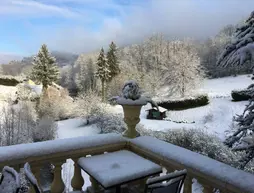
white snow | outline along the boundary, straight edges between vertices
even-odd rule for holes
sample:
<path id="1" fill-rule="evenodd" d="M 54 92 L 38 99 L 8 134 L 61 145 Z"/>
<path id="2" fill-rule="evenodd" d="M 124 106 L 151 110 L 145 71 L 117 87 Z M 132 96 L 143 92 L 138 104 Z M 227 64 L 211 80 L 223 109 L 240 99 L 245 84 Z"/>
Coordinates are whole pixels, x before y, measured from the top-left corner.
<path id="1" fill-rule="evenodd" d="M 210 158 L 175 145 L 165 142 L 149 136 L 143 136 L 138 138 L 130 139 L 130 142 L 134 145 L 145 150 L 147 149 L 157 155 L 167 160 L 173 161 L 182 165 L 188 170 L 189 169 L 194 172 L 197 171 L 201 172 L 206 176 L 210 176 L 211 179 L 216 179 L 222 183 L 223 181 L 226 188 L 228 184 L 239 187 L 243 192 L 254 192 L 254 185 L 253 187 L 254 176 L 253 174 L 242 171 L 225 164 L 217 161 Z"/>
<path id="2" fill-rule="evenodd" d="M 168 111 L 167 116 L 171 121 L 161 120 L 150 120 L 145 118 L 147 114 L 146 110 L 151 108 L 150 104 L 143 106 L 141 110 L 140 122 L 145 128 L 150 129 L 156 131 L 161 131 L 171 129 L 182 129 L 199 128 L 204 129 L 208 132 L 216 134 L 223 140 L 225 137 L 225 131 L 230 130 L 232 126 L 232 119 L 236 114 L 240 114 L 244 111 L 245 105 L 249 102 L 245 101 L 237 102 L 232 102 L 231 95 L 231 90 L 242 89 L 247 87 L 253 82 L 250 75 L 241 75 L 236 77 L 229 77 L 216 79 L 206 80 L 201 88 L 196 92 L 208 94 L 210 102 L 208 105 L 196 108 L 178 111 Z M 118 113 L 123 113 L 121 106 L 117 105 L 118 106 L 111 107 L 111 112 Z M 173 121 L 185 121 L 189 123 L 176 123 L 172 121 Z M 163 88 L 163 92 L 165 92 L 167 88 Z M 194 121 L 196 123 L 190 123 Z"/>
<path id="3" fill-rule="evenodd" d="M 118 97 L 120 98 L 117 98 L 117 103 L 120 105 L 146 105 L 148 101 L 146 100 L 149 100 L 145 97 L 140 97 L 139 99 L 135 100 L 130 99 L 126 99 L 122 97 Z"/>
<path id="4" fill-rule="evenodd" d="M 78 163 L 82 168 L 93 176 L 97 180 L 106 188 L 107 188 L 126 182 L 133 180 L 153 174 L 162 172 L 162 168 L 158 165 L 149 160 L 146 159 L 132 152 L 124 150 L 98 155 L 90 157 L 84 157 L 79 159 Z"/>
<path id="5" fill-rule="evenodd" d="M 48 141 L 34 143 L 22 144 L 7 146 L 0 147 L 0 162 L 6 162 L 10 160 L 14 161 L 16 160 L 25 159 L 28 157 L 40 157 L 46 155 L 63 152 L 68 153 L 78 150 L 88 148 L 93 148 L 99 146 L 107 145 L 112 144 L 125 143 L 124 138 L 120 135 L 110 133 L 112 134 L 105 134 L 90 136 L 83 136 L 74 138 L 64 139 L 59 139 Z M 29 149 L 29 151 L 26 150 Z"/>
<path id="6" fill-rule="evenodd" d="M 8 98 L 15 99 L 16 94 L 15 94 L 17 91 L 17 87 L 12 86 L 8 86 L 0 85 L 0 92 L 1 90 L 0 95 L 0 102 L 5 101 L 9 100 L 8 99 Z"/>
<path id="7" fill-rule="evenodd" d="M 25 163 L 24 168 L 25 174 L 28 179 L 31 184 L 32 182 L 32 185 L 35 185 L 39 188 L 37 180 L 31 171 L 31 169 L 29 163 L 27 163 L 29 162 Z"/>
<path id="8" fill-rule="evenodd" d="M 56 122 L 58 123 L 58 138 L 62 139 L 67 138 L 77 137 L 82 136 L 88 136 L 95 135 L 100 133 L 100 129 L 95 126 L 97 125 L 93 124 L 88 126 L 84 124 L 86 124 L 86 120 L 79 118 L 74 118 L 76 119 L 72 119 L 60 121 Z"/>
<path id="9" fill-rule="evenodd" d="M 225 131 L 231 128 L 232 122 L 232 117 L 236 114 L 241 114 L 245 107 L 246 101 L 238 102 L 231 102 L 231 90 L 244 89 L 254 82 L 250 79 L 251 75 L 243 75 L 235 77 L 229 77 L 216 79 L 206 80 L 203 85 L 198 91 L 198 93 L 207 93 L 210 99 L 210 104 L 205 106 L 181 111 L 170 111 L 166 113 L 169 119 L 176 121 L 185 121 L 190 122 L 195 121 L 195 123 L 176 123 L 168 121 L 154 120 L 150 120 L 146 119 L 147 109 L 151 108 L 150 103 L 142 107 L 141 111 L 140 122 L 146 129 L 159 130 L 189 128 L 201 128 L 218 135 L 221 139 L 225 139 Z M 73 119 L 69 120 L 57 122 L 59 127 L 58 134 L 59 138 L 66 138 L 87 135 L 94 135 L 98 134 L 100 130 L 94 125 L 84 126 L 84 122 L 80 119 Z M 68 180 L 73 175 L 73 164 L 72 160 L 67 160 L 67 162 L 64 166 L 63 173 L 68 173 Z M 122 105 L 117 105 L 115 106 L 110 106 L 107 110 L 113 113 L 123 113 Z M 202 187 L 194 179 L 193 190 L 196 193 L 202 192 Z M 90 185 L 88 175 L 82 172 L 85 182 L 84 188 Z M 166 92 L 167 88 L 163 88 L 161 95 Z M 66 178 L 65 182 L 70 188 L 70 184 Z"/>
<path id="10" fill-rule="evenodd" d="M 2 175 L 4 176 L 0 185 L 0 193 L 15 193 L 18 187 L 19 188 L 20 186 L 20 179 L 18 173 L 12 168 L 8 166 L 5 166 L 3 169 Z"/>
<path id="11" fill-rule="evenodd" d="M 242 89 L 246 88 L 251 84 L 254 82 L 251 79 L 251 75 L 240 75 L 236 77 L 227 77 L 215 79 L 207 80 L 205 80 L 202 86 L 198 91 L 202 93 L 209 94 L 207 95 L 211 98 L 216 98 L 231 97 L 231 91 L 234 90 Z"/>

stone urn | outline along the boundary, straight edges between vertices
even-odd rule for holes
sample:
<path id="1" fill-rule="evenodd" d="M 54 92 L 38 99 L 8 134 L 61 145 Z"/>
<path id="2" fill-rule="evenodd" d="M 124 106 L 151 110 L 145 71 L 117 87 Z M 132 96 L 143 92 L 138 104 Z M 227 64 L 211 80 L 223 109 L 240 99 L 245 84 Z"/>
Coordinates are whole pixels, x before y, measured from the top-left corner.
<path id="1" fill-rule="evenodd" d="M 114 97 L 109 100 L 116 100 L 116 103 L 122 106 L 123 107 L 124 117 L 124 121 L 127 125 L 127 130 L 123 133 L 123 137 L 134 138 L 141 135 L 136 131 L 136 126 L 140 121 L 140 117 L 139 119 L 141 108 L 142 106 L 147 104 L 148 101 L 146 97 L 141 96 L 141 92 L 139 87 L 136 81 L 132 80 L 126 81 L 122 89 L 122 93 L 121 96 Z"/>
<path id="2" fill-rule="evenodd" d="M 123 135 L 124 137 L 133 138 L 140 136 L 140 135 L 136 130 L 136 126 L 140 121 L 140 113 L 142 106 L 147 104 L 147 102 L 145 98 L 141 97 L 140 99 L 136 100 L 127 99 L 119 97 L 117 101 L 117 103 L 123 107 L 124 117 L 124 122 L 125 122 L 127 126 L 127 130 L 123 132 Z"/>

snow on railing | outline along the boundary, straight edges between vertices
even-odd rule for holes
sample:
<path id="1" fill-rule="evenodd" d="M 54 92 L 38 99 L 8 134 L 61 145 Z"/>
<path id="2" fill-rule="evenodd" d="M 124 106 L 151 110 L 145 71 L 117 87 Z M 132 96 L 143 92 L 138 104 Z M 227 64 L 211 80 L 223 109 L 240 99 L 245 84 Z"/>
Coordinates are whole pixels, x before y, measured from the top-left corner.
<path id="1" fill-rule="evenodd" d="M 51 163 L 55 166 L 54 171 L 54 179 L 51 185 L 51 193 L 61 193 L 64 191 L 65 187 L 62 176 L 62 166 L 70 157 L 74 162 L 74 173 L 73 177 L 71 181 L 71 185 L 74 190 L 81 190 L 84 183 L 84 180 L 81 174 L 81 171 L 77 164 L 77 159 L 84 156 L 91 155 L 100 154 L 106 152 L 115 151 L 126 148 L 127 141 L 121 135 L 115 134 L 103 134 L 99 135 L 81 137 L 64 139 L 25 144 L 14 145 L 10 146 L 0 147 L 0 169 L 7 165 L 13 167 L 17 170 L 23 167 L 26 162 L 30 163 L 32 171 L 35 175 L 36 179 L 40 179 L 40 170 L 42 166 L 46 163 Z"/>
<path id="2" fill-rule="evenodd" d="M 167 170 L 172 171 L 179 169 L 187 169 L 188 175 L 187 179 L 185 180 L 184 193 L 192 193 L 192 179 L 195 178 L 202 184 L 204 188 L 203 192 L 211 193 L 214 192 L 214 189 L 219 189 L 220 193 L 224 192 L 237 193 L 254 193 L 254 175 L 232 167 L 228 165 L 202 155 L 183 148 L 160 140 L 152 137 L 146 136 L 136 138 L 134 139 L 130 139 L 130 149 L 135 152 L 157 162 L 164 166 Z"/>
<path id="3" fill-rule="evenodd" d="M 125 138 L 117 134 L 103 134 L 99 135 L 64 139 L 27 144 L 23 144 L 3 147 L 0 147 L 0 167 L 2 168 L 6 165 L 14 167 L 17 169 L 23 167 L 25 162 L 30 162 L 31 168 L 37 179 L 39 179 L 40 169 L 44 163 L 49 162 L 55 165 L 54 174 L 54 179 L 51 186 L 51 193 L 58 193 L 63 192 L 65 185 L 62 178 L 62 166 L 68 158 L 74 160 L 74 174 L 71 183 L 72 188 L 75 190 L 81 190 L 84 184 L 84 180 L 81 174 L 81 171 L 77 164 L 78 158 L 90 155 L 103 154 L 101 153 L 116 151 L 122 149 L 128 149 L 144 157 L 162 165 L 164 167 L 170 172 L 176 170 L 183 169 L 187 169 L 188 174 L 184 184 L 184 193 L 192 193 L 192 179 L 196 179 L 202 184 L 204 188 L 203 192 L 212 193 L 215 189 L 219 189 L 221 193 L 227 192 L 238 193 L 254 193 L 254 175 L 234 168 L 230 166 L 207 157 L 177 146 L 173 145 L 152 137 L 145 136 L 132 139 Z M 92 187 L 98 187 L 95 181 L 91 178 Z"/>
<path id="4" fill-rule="evenodd" d="M 73 157 L 73 155 L 77 153 L 80 154 L 80 150 L 86 151 L 92 148 L 101 147 L 111 146 L 115 144 L 124 144 L 126 143 L 125 139 L 118 134 L 100 134 L 102 135 L 87 136 L 74 138 L 60 139 L 41 142 L 32 143 L 26 144 L 22 144 L 7 146 L 0 147 L 0 167 L 4 164 L 9 164 L 13 165 L 16 164 L 20 164 L 20 160 L 23 159 L 34 160 L 32 161 L 39 159 L 40 161 L 42 157 L 48 158 L 47 156 L 53 157 L 59 157 L 59 155 L 54 155 L 60 153 L 64 155 L 65 153 L 65 157 Z"/>

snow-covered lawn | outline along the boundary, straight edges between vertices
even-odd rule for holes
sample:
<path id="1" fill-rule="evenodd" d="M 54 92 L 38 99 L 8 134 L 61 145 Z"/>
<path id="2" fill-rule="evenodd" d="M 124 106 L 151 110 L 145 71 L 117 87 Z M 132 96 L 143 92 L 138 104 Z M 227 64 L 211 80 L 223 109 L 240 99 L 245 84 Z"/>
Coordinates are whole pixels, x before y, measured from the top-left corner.
<path id="1" fill-rule="evenodd" d="M 75 118 L 77 119 L 72 119 L 60 121 L 58 121 L 58 130 L 57 135 L 58 133 L 58 138 L 62 139 L 66 138 L 70 138 L 75 137 L 92 135 L 99 134 L 101 129 L 97 128 L 95 124 L 87 126 L 85 126 L 86 122 L 87 121 L 80 118 Z"/>
<path id="2" fill-rule="evenodd" d="M 141 109 L 140 124 L 144 125 L 145 128 L 155 130 L 179 129 L 182 128 L 200 128 L 205 129 L 209 132 L 217 134 L 222 140 L 225 138 L 225 131 L 231 128 L 232 123 L 232 119 L 235 114 L 241 114 L 247 103 L 246 101 L 240 102 L 231 102 L 231 91 L 235 89 L 241 89 L 245 88 L 252 83 L 251 76 L 245 75 L 234 77 L 229 77 L 209 80 L 205 80 L 203 86 L 197 91 L 200 93 L 204 93 L 208 94 L 210 101 L 209 105 L 191 109 L 179 111 L 169 111 L 167 114 L 168 118 L 174 121 L 185 121 L 190 122 L 194 121 L 196 123 L 176 123 L 169 121 L 150 120 L 146 119 L 146 111 L 151 105 L 146 105 Z M 71 120 L 59 121 L 58 124 L 58 138 L 65 138 L 88 135 L 96 135 L 101 131 L 94 125 L 84 126 L 84 121 L 80 119 L 69 119 Z M 65 184 L 70 184 L 70 176 L 73 176 L 73 171 L 72 160 L 68 160 L 64 167 L 63 174 L 65 177 Z M 122 107 L 118 105 L 110 108 L 108 110 L 114 113 L 123 113 Z M 84 188 L 91 184 L 86 173 L 81 173 L 85 179 L 85 183 Z M 202 192 L 199 184 L 195 183 L 192 189 L 196 189 L 195 193 Z M 69 185 L 66 187 L 70 188 Z"/>
<path id="3" fill-rule="evenodd" d="M 81 136 L 96 135 L 100 133 L 100 129 L 98 129 L 95 125 L 85 126 L 86 121 L 82 119 L 78 118 L 76 119 L 72 119 L 60 121 L 58 121 L 58 130 L 57 135 L 58 133 L 58 138 L 62 139 L 67 138 L 77 137 Z M 62 174 L 67 190 L 67 192 L 72 191 L 71 182 L 71 180 L 74 174 L 74 168 L 73 166 L 74 162 L 70 159 L 69 158 L 63 166 Z M 89 186 L 91 185 L 88 174 L 82 171 L 82 175 L 85 181 L 85 183 L 83 187 L 83 191 L 84 190 Z"/>
<path id="4" fill-rule="evenodd" d="M 240 75 L 242 76 L 221 78 L 217 79 L 205 80 L 202 87 L 196 92 L 200 93 L 204 93 L 208 94 L 210 102 L 208 105 L 196 108 L 178 111 L 168 111 L 167 116 L 171 121 L 152 120 L 146 119 L 146 110 L 150 108 L 150 104 L 149 104 L 141 108 L 141 119 L 140 124 L 144 125 L 145 128 L 157 131 L 171 129 L 179 129 L 183 128 L 187 129 L 192 128 L 198 128 L 205 129 L 209 132 L 217 134 L 222 140 L 225 138 L 225 131 L 232 127 L 232 118 L 237 114 L 241 114 L 243 111 L 247 103 L 246 101 L 238 102 L 231 102 L 231 91 L 235 89 L 242 89 L 247 87 L 253 82 L 248 75 Z M 113 112 L 122 113 L 122 107 L 118 105 L 119 106 L 111 107 Z M 172 121 L 187 121 L 189 123 L 176 123 Z M 196 123 L 190 123 L 194 121 Z"/>
<path id="5" fill-rule="evenodd" d="M 254 82 L 251 79 L 251 75 L 240 75 L 236 77 L 227 77 L 215 79 L 207 80 L 205 80 L 202 86 L 199 90 L 199 91 L 203 93 L 207 93 L 209 97 L 230 97 L 231 95 L 231 91 L 234 90 L 242 89 L 247 87 Z"/>
<path id="6" fill-rule="evenodd" d="M 155 131 L 171 129 L 179 129 L 183 128 L 187 129 L 192 128 L 197 128 L 206 129 L 208 132 L 215 133 L 223 140 L 225 136 L 225 130 L 231 129 L 232 123 L 232 118 L 235 114 L 239 114 L 243 112 L 246 102 L 247 101 L 241 102 L 232 102 L 230 98 L 210 98 L 210 102 L 209 105 L 197 108 L 190 109 L 179 111 L 171 111 L 167 112 L 167 116 L 170 120 L 177 121 L 186 121 L 189 123 L 177 123 L 169 121 L 164 121 L 150 120 L 146 119 L 146 114 L 145 109 L 150 107 L 146 105 L 142 110 L 140 124 L 144 124 L 145 128 L 150 129 Z M 190 123 L 194 121 L 196 123 Z"/>

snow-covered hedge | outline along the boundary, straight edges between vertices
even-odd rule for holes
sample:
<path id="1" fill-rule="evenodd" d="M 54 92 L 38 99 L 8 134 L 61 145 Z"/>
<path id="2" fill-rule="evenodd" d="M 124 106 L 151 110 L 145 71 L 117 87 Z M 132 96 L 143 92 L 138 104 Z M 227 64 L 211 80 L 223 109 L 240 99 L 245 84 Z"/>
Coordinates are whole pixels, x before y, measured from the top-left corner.
<path id="1" fill-rule="evenodd" d="M 46 116 L 51 117 L 55 120 L 64 120 L 66 119 L 75 117 L 75 111 L 77 107 L 73 102 L 68 99 L 67 99 L 60 96 L 56 97 L 51 97 L 50 99 L 47 97 L 42 97 L 39 99 L 39 103 L 37 107 L 37 112 L 40 118 Z"/>
<path id="2" fill-rule="evenodd" d="M 235 101 L 245 101 L 251 99 L 251 95 L 249 91 L 250 90 L 245 89 L 243 90 L 234 90 L 231 92 L 231 96 L 234 102 Z"/>
<path id="3" fill-rule="evenodd" d="M 158 105 L 165 108 L 169 110 L 182 110 L 190 108 L 193 108 L 206 105 L 209 103 L 209 99 L 207 95 L 199 95 L 195 97 L 181 99 L 177 100 L 164 100 L 156 101 Z"/>
<path id="4" fill-rule="evenodd" d="M 0 108 L 0 146 L 5 146 L 23 143 L 32 142 L 31 136 L 31 132 L 35 127 L 37 118 L 35 110 L 33 107 L 32 103 L 24 102 L 20 102 L 20 103 L 16 105 L 12 105 L 11 103 L 6 104 L 4 107 Z"/>
<path id="5" fill-rule="evenodd" d="M 116 133 L 120 134 L 125 131 L 126 127 L 127 129 L 126 125 L 123 120 L 123 115 L 121 114 L 106 113 L 102 114 L 102 112 L 100 115 L 93 118 L 93 122 L 97 125 L 97 127 L 101 129 L 101 133 Z"/>
<path id="6" fill-rule="evenodd" d="M 56 138 L 57 124 L 51 117 L 42 117 L 38 122 L 36 126 L 33 130 L 32 132 L 32 136 L 33 142 L 38 142 L 43 141 L 52 140 Z"/>
<path id="7" fill-rule="evenodd" d="M 7 76 L 0 76 L 0 85 L 11 86 L 15 86 L 21 82 L 22 82 L 22 78 L 21 77 Z"/>
<path id="8" fill-rule="evenodd" d="M 154 131 L 145 129 L 145 128 L 140 127 L 137 129 L 141 135 L 146 136 L 152 136 L 164 141 L 190 150 L 201 154 L 235 167 L 238 167 L 239 163 L 238 162 L 240 158 L 240 154 L 234 152 L 229 148 L 223 144 L 223 143 L 216 135 L 210 134 L 203 130 L 197 129 L 179 129 L 164 131 Z"/>
<path id="9" fill-rule="evenodd" d="M 26 101 L 34 101 L 38 100 L 39 96 L 36 92 L 34 92 L 31 88 L 26 86 L 23 84 L 19 84 L 16 86 L 17 90 L 17 97 L 19 100 Z"/>
<path id="10" fill-rule="evenodd" d="M 197 177 L 206 184 L 211 186 L 213 188 L 218 189 L 222 192 L 228 192 L 241 193 L 245 192 L 252 193 L 254 192 L 254 188 L 253 183 L 254 179 L 254 175 L 243 171 L 238 170 L 226 164 L 222 163 L 210 158 L 169 143 L 167 143 L 149 136 L 142 136 L 134 139 L 130 139 L 130 144 L 131 148 L 136 149 L 137 152 L 141 152 L 145 155 L 143 152 L 149 151 L 149 155 L 146 155 L 151 158 L 161 160 L 162 164 L 167 162 L 172 164 L 173 167 L 183 168 L 187 169 L 190 176 Z M 215 192 L 209 190 L 206 192 Z"/>

